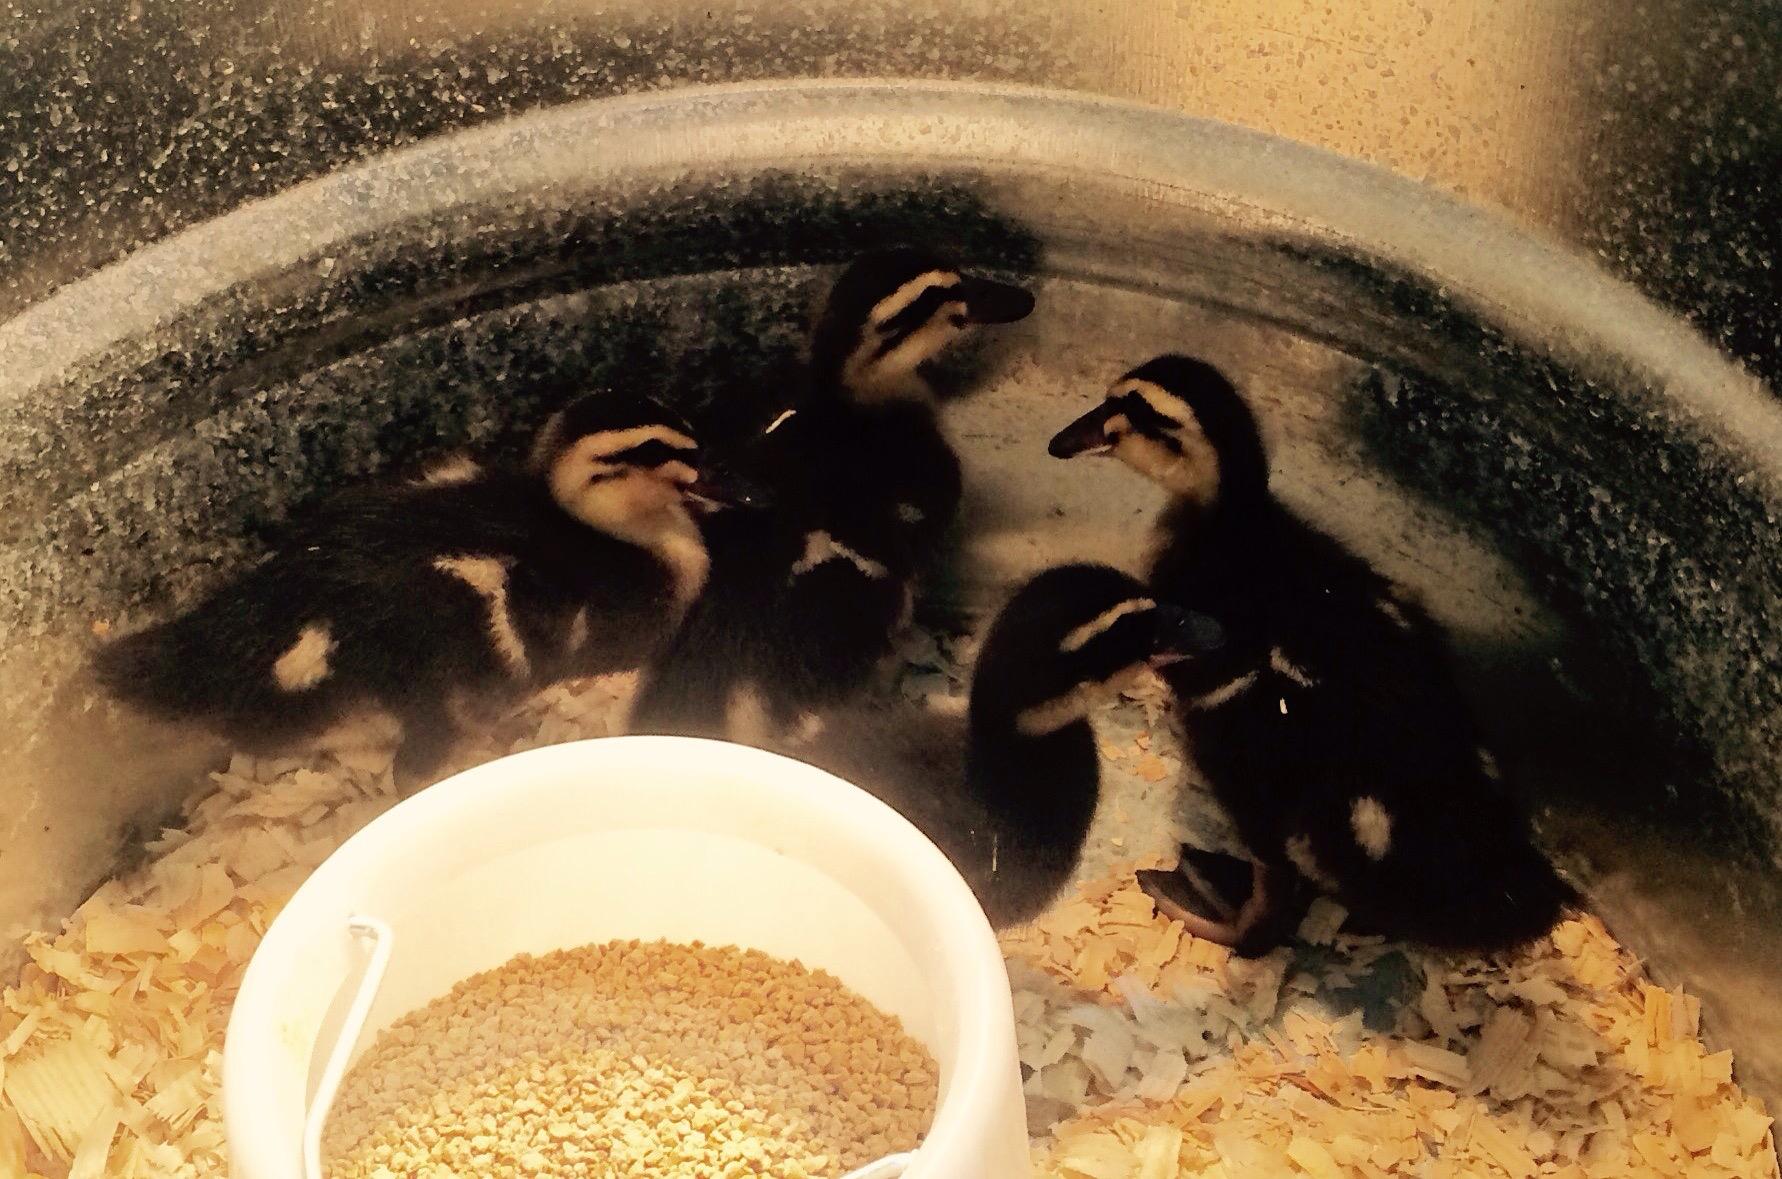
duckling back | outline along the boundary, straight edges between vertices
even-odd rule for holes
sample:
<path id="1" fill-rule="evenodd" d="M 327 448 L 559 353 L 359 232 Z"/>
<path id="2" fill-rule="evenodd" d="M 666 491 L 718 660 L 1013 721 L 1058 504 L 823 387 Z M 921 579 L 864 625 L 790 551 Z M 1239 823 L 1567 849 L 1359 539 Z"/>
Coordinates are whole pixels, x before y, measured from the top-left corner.
<path id="1" fill-rule="evenodd" d="M 408 779 L 433 770 L 466 720 L 490 713 L 559 678 L 632 667 L 653 651 L 679 614 L 676 570 L 650 547 L 609 534 L 566 512 L 543 481 L 529 472 L 487 469 L 461 462 L 448 471 L 341 492 L 288 529 L 282 544 L 263 564 L 223 584 L 178 618 L 118 640 L 95 655 L 99 676 L 116 696 L 156 716 L 201 723 L 249 750 L 272 750 L 314 736 L 359 710 L 386 714 L 402 729 L 397 771 Z"/>
<path id="2" fill-rule="evenodd" d="M 209 718 L 235 743 L 250 750 L 266 749 L 319 727 L 338 706 L 331 691 L 319 690 L 336 640 L 328 631 L 292 626 L 283 603 L 301 591 L 279 568 L 261 567 L 209 594 L 187 613 L 113 641 L 94 654 L 93 665 L 99 681 L 111 695 L 163 720 Z"/>
<path id="3" fill-rule="evenodd" d="M 758 743 L 795 724 L 801 715 L 838 706 L 863 687 L 892 652 L 895 635 L 908 618 L 916 576 L 933 558 L 957 511 L 962 487 L 957 459 L 927 405 L 905 403 L 859 406 L 821 398 L 757 441 L 734 464 L 771 491 L 773 510 L 711 522 L 706 532 L 712 563 L 710 582 L 665 650 L 649 669 L 632 708 L 631 731 L 721 736 Z"/>
<path id="4" fill-rule="evenodd" d="M 1286 843 L 1290 858 L 1350 909 L 1359 924 L 1372 932 L 1447 950 L 1485 954 L 1517 947 L 1545 934 L 1580 897 L 1535 844 L 1522 810 L 1504 790 L 1474 767 L 1457 767 L 1449 778 L 1391 784 L 1353 784 L 1349 790 L 1325 792 L 1307 803 L 1296 816 Z"/>

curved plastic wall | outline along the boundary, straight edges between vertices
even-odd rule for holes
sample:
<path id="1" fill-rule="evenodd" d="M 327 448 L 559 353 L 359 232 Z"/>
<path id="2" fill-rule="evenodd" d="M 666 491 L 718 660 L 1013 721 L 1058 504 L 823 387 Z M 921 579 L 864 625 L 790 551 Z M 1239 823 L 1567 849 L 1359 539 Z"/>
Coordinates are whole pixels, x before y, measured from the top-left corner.
<path id="1" fill-rule="evenodd" d="M 1655 969 L 1701 993 L 1754 1090 L 1782 1094 L 1782 1027 L 1765 996 L 1782 970 L 1776 867 L 1782 826 L 1776 651 L 1782 418 L 1756 377 L 1778 372 L 1773 299 L 1760 299 L 1776 225 L 1738 169 L 1774 150 L 1776 113 L 1746 103 L 1777 77 L 1760 10 L 1717 9 L 1683 42 L 1628 49 L 1614 32 L 1512 6 L 1437 35 L 1381 23 L 1373 63 L 1302 46 L 1298 61 L 1243 66 L 1245 47 L 1269 43 L 1243 5 L 1208 5 L 1093 31 L 1064 10 L 839 15 L 819 4 L 769 13 L 580 13 L 549 38 L 520 18 L 470 35 L 462 11 L 265 13 L 204 24 L 142 3 L 110 27 L 96 8 L 21 26 L 6 131 L 5 323 L 0 334 L 0 741 L 8 760 L 0 918 L 63 912 L 107 872 L 131 825 L 154 821 L 208 749 L 121 729 L 80 677 L 94 622 L 128 625 L 255 554 L 261 535 L 322 486 L 421 451 L 523 431 L 565 389 L 619 365 L 658 364 L 706 429 L 740 428 L 751 412 L 718 385 L 790 350 L 817 267 L 888 236 L 941 239 L 977 263 L 1040 276 L 1042 313 L 977 358 L 1006 392 L 953 409 L 974 481 L 967 544 L 938 606 L 972 613 L 1022 570 L 1069 554 L 1134 559 L 1145 493 L 1110 473 L 1044 466 L 1038 441 L 1128 362 L 1168 347 L 1221 360 L 1261 401 L 1285 494 L 1427 596 L 1463 646 L 1484 714 L 1541 804 L 1547 836 Z M 779 83 L 563 106 L 496 123 L 494 116 L 589 93 L 793 72 L 958 75 L 1088 86 L 1213 108 L 1221 123 L 1037 91 Z M 1415 173 L 1548 227 L 1542 236 L 1381 170 L 1229 124 L 1261 125 Z M 1652 120 L 1627 121 L 1668 92 L 1682 128 L 1710 128 L 1710 145 L 1651 152 Z M 1507 100 L 1510 79 L 1564 76 L 1560 60 L 1596 64 L 1526 110 Z M 1439 48 L 1442 71 L 1368 108 L 1367 90 Z M 290 189 L 291 183 L 427 134 L 485 122 Z M 1467 44 L 1505 50 L 1491 77 L 1465 70 Z M 1181 38 L 1197 27 L 1231 34 L 1191 53 Z M 1651 56 L 1631 97 L 1610 83 Z M 1744 358 L 1741 369 L 1667 304 Z M 1516 14 L 1540 35 L 1513 53 Z"/>

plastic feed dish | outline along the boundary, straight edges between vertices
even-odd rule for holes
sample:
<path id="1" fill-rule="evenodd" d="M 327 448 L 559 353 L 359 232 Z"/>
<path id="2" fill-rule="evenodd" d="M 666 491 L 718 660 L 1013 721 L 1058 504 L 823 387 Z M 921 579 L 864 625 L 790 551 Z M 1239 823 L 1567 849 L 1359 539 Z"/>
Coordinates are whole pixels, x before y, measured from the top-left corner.
<path id="1" fill-rule="evenodd" d="M 932 1127 L 901 1173 L 917 1179 L 1010 1179 L 1031 1174 L 1009 987 L 997 941 L 968 887 L 938 849 L 893 810 L 834 776 L 787 758 L 721 742 L 669 737 L 620 737 L 554 746 L 499 759 L 432 786 L 371 823 L 322 864 L 272 923 L 244 978 L 228 1027 L 223 1088 L 225 1130 L 235 1179 L 303 1179 L 306 1124 L 337 1039 L 363 1016 L 359 1053 L 398 1017 L 448 992 L 456 982 L 520 955 L 630 938 L 734 944 L 825 970 L 904 1024 L 941 1066 L 939 1101 Z M 376 965 L 384 970 L 367 1009 L 360 984 Z M 364 937 L 366 919 L 382 922 L 388 938 Z"/>

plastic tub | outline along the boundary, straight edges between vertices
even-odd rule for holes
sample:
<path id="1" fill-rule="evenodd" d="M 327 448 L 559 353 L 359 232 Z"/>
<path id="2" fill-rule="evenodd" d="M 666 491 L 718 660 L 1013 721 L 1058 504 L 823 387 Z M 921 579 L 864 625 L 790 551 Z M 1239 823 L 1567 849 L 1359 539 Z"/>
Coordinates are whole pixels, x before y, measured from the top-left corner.
<path id="1" fill-rule="evenodd" d="M 438 783 L 375 820 L 320 866 L 274 921 L 246 974 L 227 1029 L 223 1094 L 226 1131 L 234 1179 L 300 1179 L 307 1116 L 368 964 L 385 952 L 388 962 L 356 1046 L 361 1053 L 387 1024 L 449 990 L 457 981 L 515 956 L 628 937 L 735 944 L 827 970 L 879 1007 L 898 1016 L 939 1061 L 941 1081 L 936 1119 L 903 1174 L 919 1179 L 1024 1177 L 1030 1169 L 1008 980 L 994 934 L 969 889 L 945 857 L 912 826 L 870 795 L 818 769 L 768 753 L 720 742 L 679 738 L 623 737 L 558 745 L 501 759 Z M 350 927 L 368 920 L 386 930 L 388 940 L 369 946 Z"/>

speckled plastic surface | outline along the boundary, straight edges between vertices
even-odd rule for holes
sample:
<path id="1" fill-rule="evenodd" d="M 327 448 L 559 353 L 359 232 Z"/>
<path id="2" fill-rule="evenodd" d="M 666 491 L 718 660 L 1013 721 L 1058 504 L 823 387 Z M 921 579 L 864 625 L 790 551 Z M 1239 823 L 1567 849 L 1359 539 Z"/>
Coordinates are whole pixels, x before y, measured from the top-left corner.
<path id="1" fill-rule="evenodd" d="M 426 143 L 282 194 L 142 251 L 0 326 L 0 609 L 9 794 L 20 800 L 4 839 L 3 917 L 66 909 L 105 867 L 120 822 L 152 816 L 203 746 L 120 729 L 79 683 L 79 655 L 94 621 L 125 623 L 167 607 L 256 550 L 260 537 L 324 485 L 463 442 L 500 443 L 615 365 L 647 365 L 710 432 L 742 428 L 795 340 L 821 269 L 868 243 L 913 236 L 951 246 L 976 265 L 1040 276 L 1041 312 L 968 360 L 970 394 L 948 409 L 973 479 L 960 555 L 935 607 L 971 613 L 1021 571 L 1069 555 L 1137 560 L 1152 499 L 1122 470 L 1048 461 L 1039 442 L 1129 363 L 1170 347 L 1203 353 L 1228 366 L 1262 406 L 1282 493 L 1423 593 L 1456 633 L 1508 762 L 1539 794 L 1550 834 L 1628 940 L 1702 995 L 1755 1090 L 1782 1093 L 1782 1033 L 1759 1001 L 1782 967 L 1775 925 L 1778 824 L 1776 631 L 1782 414 L 1758 385 L 1683 324 L 1583 260 L 1402 179 L 1285 141 L 1139 108 L 1028 91 L 838 83 L 711 90 L 572 106 Z"/>

